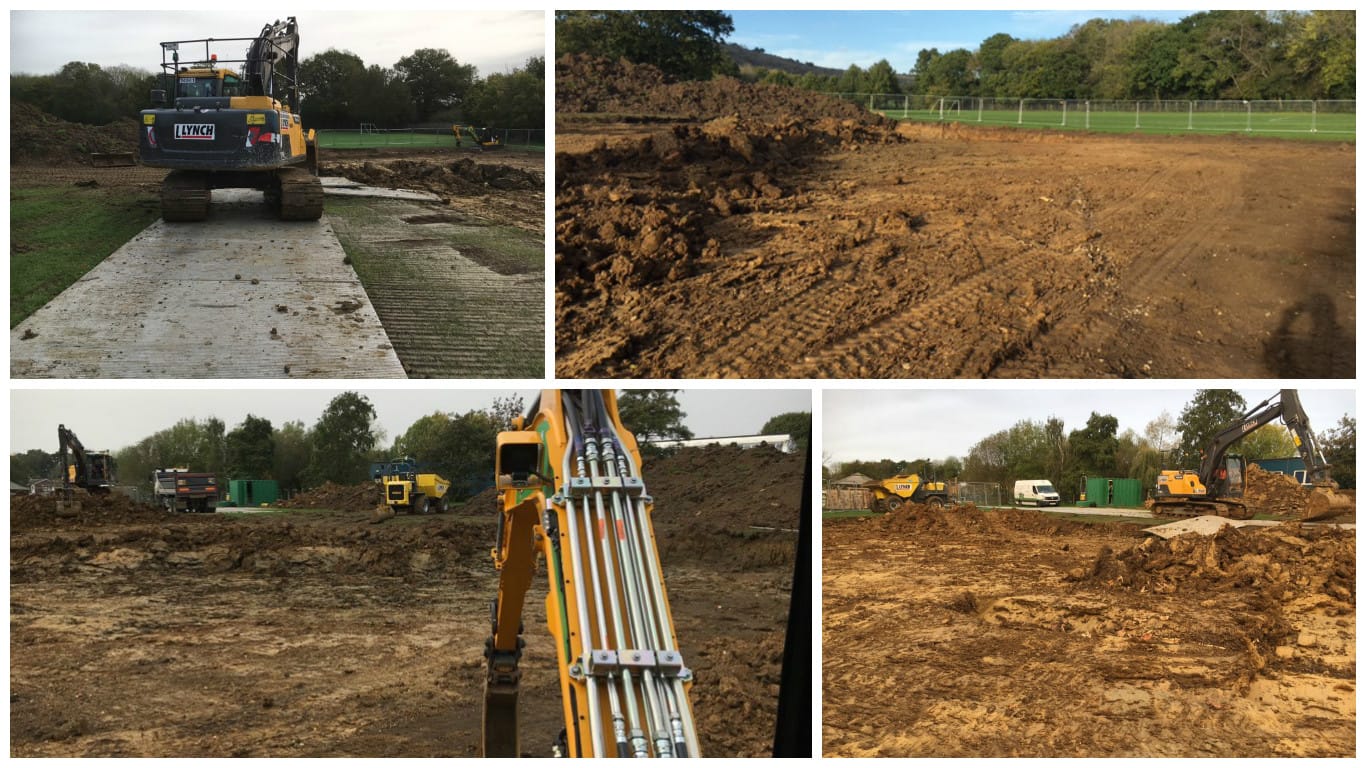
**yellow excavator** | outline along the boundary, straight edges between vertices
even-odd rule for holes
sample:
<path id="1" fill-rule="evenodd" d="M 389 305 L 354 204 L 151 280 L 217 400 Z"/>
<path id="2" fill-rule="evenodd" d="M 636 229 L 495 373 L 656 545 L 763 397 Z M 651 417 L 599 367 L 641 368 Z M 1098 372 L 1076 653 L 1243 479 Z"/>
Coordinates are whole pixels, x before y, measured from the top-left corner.
<path id="1" fill-rule="evenodd" d="M 651 521 L 653 502 L 646 489 L 637 440 L 621 423 L 613 390 L 544 390 L 525 417 L 515 418 L 512 430 L 499 433 L 496 446 L 496 485 L 503 498 L 493 561 L 500 574 L 498 594 L 492 606 L 492 630 L 485 649 L 487 664 L 482 740 L 485 757 L 520 756 L 518 702 L 524 601 L 537 570 L 537 557 L 543 558 L 550 582 L 545 612 L 557 655 L 565 726 L 555 746 L 556 755 L 575 757 L 700 757 L 698 738 L 689 697 L 692 675 L 679 650 Z"/>
<path id="2" fill-rule="evenodd" d="M 304 132 L 298 108 L 298 28 L 294 16 L 266 25 L 258 37 L 185 40 L 161 42 L 163 79 L 173 94 L 169 107 L 165 88 L 151 91 L 154 108 L 142 111 L 139 150 L 142 165 L 171 169 L 161 187 L 162 218 L 169 222 L 201 221 L 208 216 L 213 189 L 241 187 L 263 190 L 268 205 L 284 220 L 318 220 L 323 213 L 323 189 L 317 175 L 317 146 L 314 131 Z M 209 46 L 237 42 L 249 43 L 244 59 L 219 59 Z M 181 50 L 195 50 L 203 44 L 203 58 L 182 63 Z"/>
<path id="3" fill-rule="evenodd" d="M 1246 462 L 1243 456 L 1229 454 L 1232 446 L 1247 435 L 1279 418 L 1285 423 L 1314 487 L 1300 519 L 1311 520 L 1328 518 L 1352 510 L 1356 504 L 1353 498 L 1337 492 L 1339 487 L 1329 474 L 1330 465 L 1324 458 L 1296 390 L 1286 389 L 1250 409 L 1216 434 L 1202 452 L 1201 464 L 1199 470 L 1164 470 L 1159 473 L 1153 495 L 1153 513 L 1167 517 L 1189 517 L 1203 515 L 1217 515 L 1237 520 L 1251 519 L 1257 510 L 1249 508 L 1243 500 Z"/>
<path id="4" fill-rule="evenodd" d="M 872 481 L 866 486 L 874 495 L 874 510 L 888 512 L 897 510 L 905 503 L 917 503 L 937 507 L 946 506 L 950 500 L 944 482 L 925 482 L 916 473 L 896 475 L 879 481 Z"/>

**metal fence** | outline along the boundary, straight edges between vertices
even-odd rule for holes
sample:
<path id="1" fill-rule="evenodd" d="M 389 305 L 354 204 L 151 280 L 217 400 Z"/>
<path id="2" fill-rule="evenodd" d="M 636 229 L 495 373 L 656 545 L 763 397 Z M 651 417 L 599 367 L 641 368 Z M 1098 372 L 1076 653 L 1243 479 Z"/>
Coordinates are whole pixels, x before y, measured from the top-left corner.
<path id="1" fill-rule="evenodd" d="M 995 483 L 971 482 L 960 482 L 949 486 L 951 494 L 958 503 L 971 503 L 980 507 L 985 506 L 1004 506 L 1004 497 L 1001 487 Z"/>
<path id="2" fill-rule="evenodd" d="M 1355 136 L 1356 100 L 1106 100 L 1040 99 L 892 94 L 830 93 L 894 119 L 972 123 L 1117 132 L 1135 131 L 1169 133 L 1192 132 L 1229 133 L 1322 134 L 1329 138 Z"/>
<path id="3" fill-rule="evenodd" d="M 461 137 L 459 146 L 456 137 L 451 128 L 417 128 L 385 129 L 366 126 L 358 129 L 324 129 L 319 131 L 319 143 L 322 148 L 367 148 L 410 147 L 419 148 L 472 146 L 468 136 Z M 500 140 L 506 148 L 527 150 L 545 150 L 545 129 L 492 129 L 492 134 Z"/>

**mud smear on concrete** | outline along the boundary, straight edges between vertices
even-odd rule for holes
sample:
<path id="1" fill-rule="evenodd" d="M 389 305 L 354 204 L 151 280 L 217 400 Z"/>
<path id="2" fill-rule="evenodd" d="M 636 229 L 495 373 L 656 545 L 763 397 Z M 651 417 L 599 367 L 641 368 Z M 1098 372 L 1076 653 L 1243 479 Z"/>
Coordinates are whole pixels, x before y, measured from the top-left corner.
<path id="1" fill-rule="evenodd" d="M 1168 541 L 1142 537 L 1135 526 L 1064 523 L 1036 511 L 909 508 L 879 519 L 828 521 L 824 528 L 824 639 L 825 753 L 834 756 L 966 756 L 1147 757 L 1348 756 L 1355 752 L 1355 545 L 1353 532 L 1291 524 L 1267 528 L 1227 529 L 1215 536 L 1187 535 Z M 879 651 L 854 652 L 860 637 L 879 637 Z"/>
<path id="2" fill-rule="evenodd" d="M 556 292 L 557 372 L 564 376 L 983 377 L 1146 377 L 1354 375 L 1354 178 L 1354 145 L 1220 137 L 1151 137 L 1071 135 L 948 126 L 898 126 L 835 98 L 723 79 L 708 83 L 674 83 L 644 67 L 574 56 L 557 61 Z"/>

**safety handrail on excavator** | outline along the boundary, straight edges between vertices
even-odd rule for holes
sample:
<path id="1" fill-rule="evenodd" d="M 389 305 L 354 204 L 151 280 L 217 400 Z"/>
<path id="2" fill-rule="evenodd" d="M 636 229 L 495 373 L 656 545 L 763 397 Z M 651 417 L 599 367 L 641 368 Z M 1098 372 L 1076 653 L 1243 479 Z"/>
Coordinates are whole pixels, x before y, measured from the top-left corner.
<path id="1" fill-rule="evenodd" d="M 499 591 L 492 607 L 492 632 L 486 643 L 487 671 L 483 728 L 483 753 L 491 757 L 519 756 L 521 750 L 518 717 L 523 604 L 541 554 L 548 571 L 547 621 L 556 646 L 565 725 L 555 753 L 575 757 L 699 757 L 700 753 L 689 697 L 692 675 L 679 650 L 651 521 L 653 501 L 646 490 L 636 439 L 620 422 L 613 390 L 544 390 L 526 417 L 517 419 L 513 429 L 497 436 L 497 486 L 503 498 L 493 559 L 500 574 Z"/>

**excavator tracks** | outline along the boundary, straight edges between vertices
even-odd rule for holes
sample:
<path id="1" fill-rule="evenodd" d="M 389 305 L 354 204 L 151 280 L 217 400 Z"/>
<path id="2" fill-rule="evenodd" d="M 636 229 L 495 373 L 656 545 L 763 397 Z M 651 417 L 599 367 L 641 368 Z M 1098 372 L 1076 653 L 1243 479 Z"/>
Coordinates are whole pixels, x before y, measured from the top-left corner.
<path id="1" fill-rule="evenodd" d="M 1255 512 L 1240 502 L 1226 500 L 1214 501 L 1183 500 L 1170 502 L 1156 501 L 1151 511 L 1158 517 L 1171 518 L 1189 518 L 1207 515 L 1215 515 L 1235 520 L 1247 520 L 1253 517 Z"/>
<path id="2" fill-rule="evenodd" d="M 162 218 L 168 222 L 192 222 L 204 220 L 207 216 L 212 194 L 206 174 L 193 171 L 171 171 L 163 182 L 161 193 Z"/>
<path id="3" fill-rule="evenodd" d="M 279 203 L 279 215 L 282 220 L 302 221 L 307 220 L 318 220 L 323 212 L 324 191 L 320 179 L 303 168 L 283 168 L 277 174 L 280 188 Z"/>

